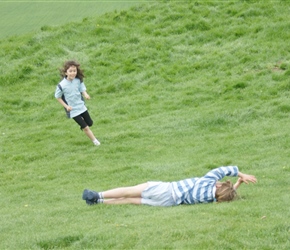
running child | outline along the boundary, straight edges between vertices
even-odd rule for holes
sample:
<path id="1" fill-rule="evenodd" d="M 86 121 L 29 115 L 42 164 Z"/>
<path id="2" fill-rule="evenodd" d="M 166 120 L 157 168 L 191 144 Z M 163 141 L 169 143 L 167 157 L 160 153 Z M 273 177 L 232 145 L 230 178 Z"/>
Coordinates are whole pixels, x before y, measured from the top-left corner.
<path id="1" fill-rule="evenodd" d="M 69 118 L 73 118 L 80 127 L 88 137 L 97 147 L 100 143 L 96 138 L 90 128 L 93 124 L 93 122 L 82 98 L 90 99 L 90 97 L 86 91 L 85 85 L 83 81 L 84 76 L 83 72 L 80 68 L 80 64 L 77 62 L 72 60 L 65 62 L 61 72 L 62 81 L 57 85 L 55 93 L 55 97 L 57 100 L 65 109 Z"/>

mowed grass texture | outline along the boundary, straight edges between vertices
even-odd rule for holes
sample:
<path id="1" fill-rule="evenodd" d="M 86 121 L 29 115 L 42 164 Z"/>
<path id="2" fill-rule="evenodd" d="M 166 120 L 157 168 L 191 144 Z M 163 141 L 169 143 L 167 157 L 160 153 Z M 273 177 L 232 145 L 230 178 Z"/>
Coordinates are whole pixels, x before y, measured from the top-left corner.
<path id="1" fill-rule="evenodd" d="M 76 21 L 80 22 L 82 19 L 94 16 L 99 16 L 107 12 L 118 11 L 122 9 L 126 9 L 139 3 L 139 0 L 129 0 L 125 1 L 121 0 L 107 1 L 102 1 L 98 0 L 92 1 L 78 1 L 64 0 L 60 1 L 40 0 L 42 1 L 34 0 L 27 1 L 25 0 L 16 1 L 10 0 L 5 1 L 0 1 L 0 31 L 1 29 L 0 39 L 13 36 L 17 36 L 46 29 L 49 26 L 59 26 L 69 22 Z"/>
<path id="2" fill-rule="evenodd" d="M 260 2 L 240 1 L 224 2 L 160 1 L 105 15 L 67 24 L 61 27 L 48 26 L 43 30 L 33 34 L 0 40 L 1 159 L 0 192 L 0 249 L 266 249 L 289 249 L 289 112 L 290 70 L 289 45 L 289 4 L 285 1 L 278 2 L 266 1 Z M 130 205 L 114 206 L 87 206 L 81 197 L 84 188 L 103 190 L 119 186 L 133 185 L 151 180 L 173 181 L 204 174 L 211 169 L 222 165 L 238 165 L 241 171 L 255 175 L 258 179 L 257 185 L 244 185 L 239 189 L 240 199 L 231 203 L 172 207 L 168 208 Z M 66 119 L 63 109 L 54 99 L 54 90 L 59 81 L 58 70 L 66 59 L 78 59 L 85 72 L 85 82 L 91 97 L 86 103 L 95 122 L 92 129 L 102 145 L 96 148 L 71 120 Z"/>

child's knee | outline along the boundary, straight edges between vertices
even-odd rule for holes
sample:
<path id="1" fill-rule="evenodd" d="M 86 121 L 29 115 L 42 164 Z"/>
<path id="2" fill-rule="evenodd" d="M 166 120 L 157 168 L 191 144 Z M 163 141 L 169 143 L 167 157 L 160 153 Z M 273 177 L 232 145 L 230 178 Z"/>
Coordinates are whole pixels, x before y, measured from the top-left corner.
<path id="1" fill-rule="evenodd" d="M 81 129 L 85 132 L 88 132 L 90 130 L 89 127 L 90 126 L 87 126 Z"/>
<path id="2" fill-rule="evenodd" d="M 93 124 L 93 121 L 92 120 L 88 122 L 87 123 L 87 124 L 90 128 Z"/>

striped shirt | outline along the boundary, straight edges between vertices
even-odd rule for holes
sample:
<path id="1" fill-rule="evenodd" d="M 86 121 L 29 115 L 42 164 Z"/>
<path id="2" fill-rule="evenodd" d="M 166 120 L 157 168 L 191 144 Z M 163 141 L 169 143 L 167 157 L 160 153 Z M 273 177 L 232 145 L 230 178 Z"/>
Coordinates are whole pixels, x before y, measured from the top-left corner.
<path id="1" fill-rule="evenodd" d="M 220 180 L 226 176 L 233 176 L 233 177 L 238 175 L 238 166 L 228 166 L 226 167 L 221 167 L 214 169 L 209 172 L 204 176 L 200 178 L 191 178 L 175 182 L 172 182 L 172 187 L 173 189 L 172 194 L 175 201 L 176 205 L 184 203 L 184 204 L 188 204 L 205 203 L 212 202 L 215 200 L 216 182 Z"/>

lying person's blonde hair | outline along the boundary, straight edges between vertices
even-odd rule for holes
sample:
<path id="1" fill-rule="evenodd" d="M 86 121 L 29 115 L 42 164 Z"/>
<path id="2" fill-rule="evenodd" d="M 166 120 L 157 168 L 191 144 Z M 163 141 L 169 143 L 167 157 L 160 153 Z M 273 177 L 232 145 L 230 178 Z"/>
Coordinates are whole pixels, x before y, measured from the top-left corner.
<path id="1" fill-rule="evenodd" d="M 216 195 L 215 195 L 217 202 L 222 202 L 231 201 L 235 199 L 237 195 L 236 191 L 232 182 L 228 180 L 229 181 L 223 182 L 217 182 Z"/>

